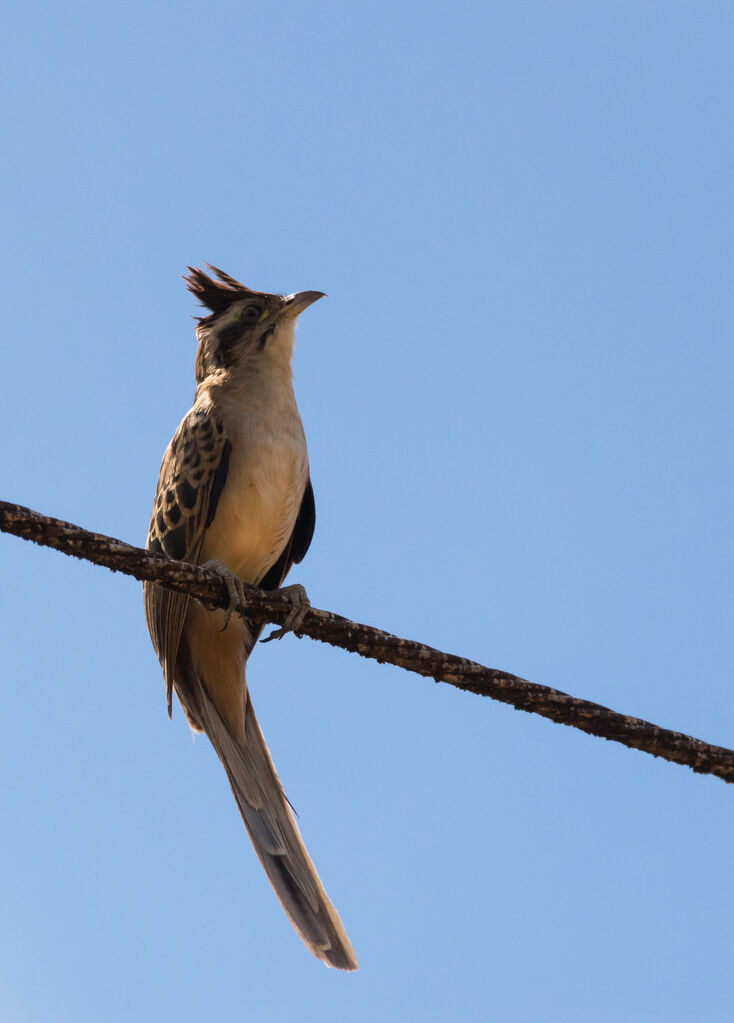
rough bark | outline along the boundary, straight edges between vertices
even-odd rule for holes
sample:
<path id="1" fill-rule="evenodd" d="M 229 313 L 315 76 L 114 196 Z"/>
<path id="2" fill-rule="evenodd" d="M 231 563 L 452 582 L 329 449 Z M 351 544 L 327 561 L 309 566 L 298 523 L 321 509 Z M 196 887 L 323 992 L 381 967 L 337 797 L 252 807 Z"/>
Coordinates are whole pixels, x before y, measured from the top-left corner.
<path id="1" fill-rule="evenodd" d="M 727 782 L 734 782 L 734 751 L 664 728 L 519 677 L 350 620 L 327 611 L 311 607 L 296 633 L 384 663 L 388 663 L 478 695 L 486 696 L 526 711 L 690 768 L 699 773 L 713 775 Z M 126 543 L 38 513 L 21 506 L 0 501 L 0 530 L 143 580 L 152 580 L 172 590 L 189 593 L 212 606 L 227 607 L 228 601 L 225 584 L 215 573 L 191 564 L 174 561 Z M 266 592 L 246 586 L 248 618 L 282 625 L 292 605 L 276 591 Z"/>

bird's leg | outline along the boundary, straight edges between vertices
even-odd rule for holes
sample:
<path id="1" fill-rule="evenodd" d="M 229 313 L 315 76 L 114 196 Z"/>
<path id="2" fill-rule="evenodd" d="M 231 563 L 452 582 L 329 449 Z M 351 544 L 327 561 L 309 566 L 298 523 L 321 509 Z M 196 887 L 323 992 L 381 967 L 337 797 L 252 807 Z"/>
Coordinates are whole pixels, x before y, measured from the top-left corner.
<path id="1" fill-rule="evenodd" d="M 274 631 L 261 642 L 268 642 L 274 639 L 280 639 L 289 632 L 298 630 L 311 605 L 305 589 L 301 584 L 295 584 L 280 588 L 278 592 L 292 603 L 293 607 L 282 626 Z"/>
<path id="2" fill-rule="evenodd" d="M 200 565 L 203 568 L 207 568 L 215 572 L 222 578 L 226 585 L 230 601 L 225 613 L 225 620 L 221 630 L 225 631 L 228 626 L 234 610 L 238 604 L 245 607 L 246 601 L 242 580 L 235 576 L 220 560 L 212 559 Z"/>

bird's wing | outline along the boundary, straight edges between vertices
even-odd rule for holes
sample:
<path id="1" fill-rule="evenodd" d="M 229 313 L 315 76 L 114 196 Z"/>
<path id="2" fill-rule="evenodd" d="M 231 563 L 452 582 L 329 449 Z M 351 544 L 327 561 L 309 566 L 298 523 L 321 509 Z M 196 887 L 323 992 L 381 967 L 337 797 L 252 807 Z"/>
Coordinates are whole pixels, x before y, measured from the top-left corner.
<path id="1" fill-rule="evenodd" d="M 262 589 L 267 590 L 276 589 L 280 587 L 294 563 L 299 564 L 306 555 L 312 539 L 315 527 L 315 502 L 310 476 L 306 483 L 297 519 L 290 537 L 280 556 L 257 585 Z M 245 619 L 254 645 L 262 632 L 264 625 Z"/>
<path id="2" fill-rule="evenodd" d="M 261 580 L 258 584 L 260 588 L 268 590 L 279 588 L 294 563 L 298 564 L 302 561 L 309 548 L 315 528 L 315 502 L 310 476 L 306 483 L 297 519 L 288 542 L 278 559 Z"/>
<path id="3" fill-rule="evenodd" d="M 163 458 L 147 541 L 147 549 L 168 555 L 177 560 L 197 563 L 206 530 L 213 520 L 227 476 L 231 444 L 226 436 L 222 422 L 204 411 L 192 409 L 181 422 Z M 190 598 L 146 581 L 144 585 L 144 599 L 147 624 L 164 672 L 169 716 L 171 715 L 175 665 L 188 605 Z"/>

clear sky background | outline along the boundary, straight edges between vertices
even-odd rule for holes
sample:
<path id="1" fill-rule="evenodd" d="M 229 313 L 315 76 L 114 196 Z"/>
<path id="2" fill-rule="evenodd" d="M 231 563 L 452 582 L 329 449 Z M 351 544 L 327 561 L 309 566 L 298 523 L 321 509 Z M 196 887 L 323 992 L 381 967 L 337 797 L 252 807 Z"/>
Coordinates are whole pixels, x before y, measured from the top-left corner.
<path id="1" fill-rule="evenodd" d="M 732 746 L 732 347 L 734 8 L 727 2 L 133 3 L 24 3 L 6 11 L 2 47 L 3 498 L 142 545 L 163 449 L 193 396 L 194 302 L 179 279 L 187 264 L 215 263 L 258 290 L 325 290 L 329 297 L 303 315 L 295 361 L 296 389 L 310 445 L 318 525 L 310 555 L 294 574 L 318 605 L 726 746 Z M 1 536 L 3 741 L 0 745 L 0 1019 L 21 1023 L 108 1021 L 627 1021 L 730 1020 L 734 998 L 734 791 L 722 782 L 305 639 L 259 647 L 249 665 L 255 705 L 309 848 L 361 959 L 358 975 L 337 975 L 309 956 L 293 933 L 253 855 L 220 766 L 204 738 L 193 740 L 177 706 L 171 723 L 135 580 Z"/>

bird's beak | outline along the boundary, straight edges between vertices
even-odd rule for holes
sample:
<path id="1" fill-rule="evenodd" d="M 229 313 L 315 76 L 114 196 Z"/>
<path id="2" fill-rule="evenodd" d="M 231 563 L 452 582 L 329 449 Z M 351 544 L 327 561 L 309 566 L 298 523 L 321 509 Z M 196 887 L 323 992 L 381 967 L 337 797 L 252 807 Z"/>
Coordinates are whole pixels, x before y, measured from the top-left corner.
<path id="1" fill-rule="evenodd" d="M 282 308 L 282 314 L 288 316 L 296 317 L 309 306 L 326 295 L 317 291 L 305 291 L 298 293 L 292 294 L 286 297 L 285 304 Z"/>

